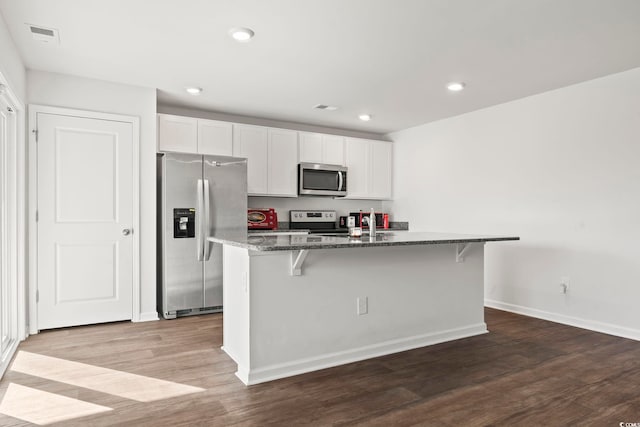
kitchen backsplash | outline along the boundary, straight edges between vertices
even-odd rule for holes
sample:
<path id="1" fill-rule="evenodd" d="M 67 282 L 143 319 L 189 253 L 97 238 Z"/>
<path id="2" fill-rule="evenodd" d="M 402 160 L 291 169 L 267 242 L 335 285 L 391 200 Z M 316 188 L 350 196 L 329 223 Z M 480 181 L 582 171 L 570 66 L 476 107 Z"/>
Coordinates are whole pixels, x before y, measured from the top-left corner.
<path id="1" fill-rule="evenodd" d="M 338 216 L 345 216 L 352 212 L 356 212 L 362 210 L 368 212 L 373 208 L 377 212 L 382 212 L 382 202 L 378 200 L 363 200 L 335 199 L 331 197 L 304 197 L 292 198 L 270 197 L 248 197 L 248 206 L 251 208 L 274 208 L 278 214 L 278 219 L 280 222 L 289 221 L 289 210 L 335 210 Z M 389 211 L 392 222 L 394 219 L 392 213 Z"/>

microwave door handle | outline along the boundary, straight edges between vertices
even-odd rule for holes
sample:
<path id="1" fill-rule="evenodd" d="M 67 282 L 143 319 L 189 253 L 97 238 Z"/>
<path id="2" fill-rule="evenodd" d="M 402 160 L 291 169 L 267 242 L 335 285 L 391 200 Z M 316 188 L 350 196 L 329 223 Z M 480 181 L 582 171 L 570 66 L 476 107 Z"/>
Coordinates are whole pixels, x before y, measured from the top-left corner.
<path id="1" fill-rule="evenodd" d="M 211 230 L 211 224 L 210 195 L 210 191 L 209 181 L 205 179 L 204 182 L 204 226 L 203 230 L 204 260 L 207 261 L 210 259 L 211 251 L 211 243 L 207 240 L 210 234 Z"/>
<path id="2" fill-rule="evenodd" d="M 203 180 L 198 178 L 197 183 L 197 201 L 196 224 L 196 240 L 197 260 L 202 262 L 203 258 L 203 240 L 204 230 L 203 232 L 205 218 L 204 217 L 205 214 L 203 204 L 204 206 L 203 193 Z"/>
<path id="3" fill-rule="evenodd" d="M 338 191 L 342 191 L 343 187 L 343 176 L 342 171 L 338 171 Z"/>

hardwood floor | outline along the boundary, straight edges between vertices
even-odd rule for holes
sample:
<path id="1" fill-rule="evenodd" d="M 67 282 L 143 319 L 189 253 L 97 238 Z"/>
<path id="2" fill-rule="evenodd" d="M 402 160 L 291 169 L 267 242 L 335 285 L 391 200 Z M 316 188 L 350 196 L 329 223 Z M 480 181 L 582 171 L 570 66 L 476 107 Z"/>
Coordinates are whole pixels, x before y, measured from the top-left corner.
<path id="1" fill-rule="evenodd" d="M 615 337 L 486 308 L 489 334 L 405 352 L 249 387 L 245 387 L 234 375 L 235 365 L 220 349 L 222 341 L 222 315 L 211 315 L 137 324 L 128 322 L 48 331 L 29 338 L 21 344 L 19 350 L 202 388 L 201 392 L 149 402 L 142 402 L 10 370 L 0 382 L 0 400 L 11 383 L 108 407 L 111 411 L 60 422 L 52 425 L 77 426 L 202 426 L 255 425 L 462 426 L 506 425 L 515 426 L 563 426 L 570 425 L 617 426 L 622 422 L 640 422 L 640 342 Z M 28 422 L 0 414 L 0 426 L 27 426 Z"/>

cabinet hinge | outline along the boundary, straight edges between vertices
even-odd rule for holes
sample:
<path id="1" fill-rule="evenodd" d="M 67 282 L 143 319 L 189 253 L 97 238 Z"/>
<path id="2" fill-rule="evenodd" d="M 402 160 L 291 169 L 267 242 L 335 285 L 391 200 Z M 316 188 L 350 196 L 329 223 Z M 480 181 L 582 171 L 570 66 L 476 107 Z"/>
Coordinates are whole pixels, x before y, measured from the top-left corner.
<path id="1" fill-rule="evenodd" d="M 38 222 L 39 220 L 39 212 L 40 211 L 36 210 L 35 215 L 35 221 Z"/>
<path id="2" fill-rule="evenodd" d="M 36 290 L 36 303 L 40 302 L 39 301 L 39 290 Z"/>
<path id="3" fill-rule="evenodd" d="M 33 129 L 32 132 L 34 133 L 35 137 L 36 144 L 38 141 L 38 131 L 37 129 Z"/>

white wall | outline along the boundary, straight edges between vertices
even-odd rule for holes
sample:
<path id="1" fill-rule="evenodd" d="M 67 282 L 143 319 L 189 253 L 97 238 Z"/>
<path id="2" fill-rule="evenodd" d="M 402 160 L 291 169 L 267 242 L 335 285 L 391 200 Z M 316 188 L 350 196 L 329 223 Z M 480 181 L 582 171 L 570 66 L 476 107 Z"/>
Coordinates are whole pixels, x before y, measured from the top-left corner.
<path id="1" fill-rule="evenodd" d="M 640 318 L 637 311 L 640 298 L 640 265 L 637 254 L 640 237 L 640 68 L 444 120 L 397 132 L 389 136 L 395 143 L 394 162 L 394 200 L 391 204 L 396 215 L 409 221 L 413 230 L 449 231 L 521 236 L 520 242 L 487 244 L 485 296 L 489 305 L 640 340 Z M 560 294 L 559 283 L 568 277 L 570 287 L 567 295 Z"/>
<path id="2" fill-rule="evenodd" d="M 156 90 L 152 88 L 144 88 L 53 73 L 29 70 L 27 74 L 28 92 L 28 103 L 35 104 L 136 116 L 140 118 L 140 242 L 141 320 L 157 319 L 156 308 L 156 138 Z"/>
<path id="3" fill-rule="evenodd" d="M 20 102 L 25 103 L 26 97 L 26 75 L 24 65 L 3 18 L 0 14 L 0 74 L 6 81 L 0 81 L 0 82 L 8 85 L 12 90 L 15 95 L 19 98 Z"/>

